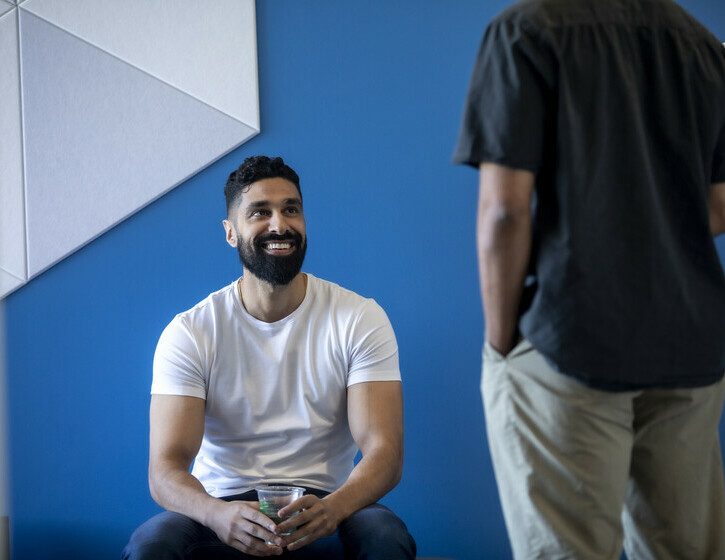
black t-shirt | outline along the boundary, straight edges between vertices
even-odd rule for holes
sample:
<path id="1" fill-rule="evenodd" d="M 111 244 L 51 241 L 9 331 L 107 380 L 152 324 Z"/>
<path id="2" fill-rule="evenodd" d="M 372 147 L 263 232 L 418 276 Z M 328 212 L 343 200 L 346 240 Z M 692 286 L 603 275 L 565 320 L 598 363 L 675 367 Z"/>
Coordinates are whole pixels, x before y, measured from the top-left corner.
<path id="1" fill-rule="evenodd" d="M 644 388 L 701 386 L 715 382 L 725 373 L 725 278 L 709 228 L 708 197 L 711 183 L 725 181 L 725 49 L 699 22 L 670 0 L 531 0 L 517 3 L 498 16 L 486 30 L 473 73 L 454 161 L 476 165 L 488 161 L 536 173 L 533 252 L 530 267 L 531 300 L 522 310 L 518 328 L 558 370 L 597 388 L 616 390 Z"/>

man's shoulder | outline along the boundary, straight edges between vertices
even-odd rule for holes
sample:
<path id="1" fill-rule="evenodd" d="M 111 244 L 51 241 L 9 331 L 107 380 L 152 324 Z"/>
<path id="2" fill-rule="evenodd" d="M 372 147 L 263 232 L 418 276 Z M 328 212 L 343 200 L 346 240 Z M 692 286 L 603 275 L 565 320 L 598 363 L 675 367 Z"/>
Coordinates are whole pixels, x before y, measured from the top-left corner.
<path id="1" fill-rule="evenodd" d="M 493 18 L 491 23 L 525 27 L 530 26 L 534 29 L 565 22 L 570 14 L 581 8 L 581 0 L 520 0 L 506 8 Z"/>
<path id="2" fill-rule="evenodd" d="M 314 296 L 317 300 L 317 304 L 325 304 L 330 306 L 331 311 L 338 313 L 342 313 L 359 314 L 372 309 L 382 309 L 374 299 L 359 294 L 334 282 L 318 278 L 308 273 L 307 272 L 310 285 L 313 289 Z"/>
<path id="3" fill-rule="evenodd" d="M 343 302 L 355 302 L 372 301 L 372 300 L 334 282 L 319 278 L 307 272 L 308 282 L 313 289 L 315 294 L 319 297 L 327 298 L 337 300 Z"/>
<path id="4" fill-rule="evenodd" d="M 233 304 L 234 298 L 233 298 L 236 281 L 216 291 L 211 293 L 192 307 L 175 315 L 174 321 L 191 322 L 196 322 L 203 321 L 211 317 L 218 315 L 220 311 L 229 309 Z"/>
<path id="5" fill-rule="evenodd" d="M 684 8 L 672 0 L 520 0 L 506 8 L 493 19 L 492 23 L 523 26 L 538 29 L 569 25 L 621 23 L 636 26 L 648 26 L 672 28 L 693 32 L 710 34 L 706 28 Z"/>

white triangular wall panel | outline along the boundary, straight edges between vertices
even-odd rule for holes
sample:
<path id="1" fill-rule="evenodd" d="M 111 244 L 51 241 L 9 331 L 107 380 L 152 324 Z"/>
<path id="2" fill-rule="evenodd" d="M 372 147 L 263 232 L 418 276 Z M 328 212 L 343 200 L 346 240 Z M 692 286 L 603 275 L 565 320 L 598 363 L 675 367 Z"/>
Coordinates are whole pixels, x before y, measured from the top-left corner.
<path id="1" fill-rule="evenodd" d="M 259 129 L 258 93 L 257 86 L 255 9 L 252 0 L 125 0 L 26 0 L 22 7 L 141 69 L 198 98 L 254 128 Z"/>
<path id="2" fill-rule="evenodd" d="M 46 2 L 42 0 L 0 0 L 0 181 L 0 300 L 37 274 L 259 132 L 259 114 L 254 0 L 166 0 L 117 2 L 113 0 Z M 44 17 L 34 17 L 31 10 L 64 21 L 43 22 Z M 52 67 L 49 60 L 69 68 Z M 81 52 L 75 65 L 69 64 Z"/>
<path id="3" fill-rule="evenodd" d="M 26 280 L 18 278 L 15 276 L 0 268 L 0 294 L 8 293 L 23 285 L 26 281 Z"/>
<path id="4" fill-rule="evenodd" d="M 23 146 L 21 122 L 21 105 L 19 79 L 18 32 L 17 10 L 0 18 L 0 132 L 0 200 L 0 268 L 23 280 L 27 277 L 25 250 L 25 219 L 23 165 Z"/>
<path id="5" fill-rule="evenodd" d="M 29 272 L 32 277 L 193 174 L 201 168 L 256 134 L 255 130 L 61 30 L 21 9 L 21 33 L 26 182 L 33 187 L 27 191 Z"/>

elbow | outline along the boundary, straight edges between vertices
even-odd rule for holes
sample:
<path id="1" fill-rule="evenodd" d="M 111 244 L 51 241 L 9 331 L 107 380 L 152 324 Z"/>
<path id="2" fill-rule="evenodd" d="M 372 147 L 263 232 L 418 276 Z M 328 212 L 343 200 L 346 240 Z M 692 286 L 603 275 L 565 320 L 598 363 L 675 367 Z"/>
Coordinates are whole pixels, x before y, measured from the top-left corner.
<path id="1" fill-rule="evenodd" d="M 488 204 L 481 208 L 478 219 L 477 234 L 477 242 L 480 250 L 487 252 L 494 252 L 510 240 L 530 231 L 531 223 L 531 210 L 529 205 L 507 203 L 502 201 Z"/>
<path id="2" fill-rule="evenodd" d="M 163 487 L 164 475 L 159 470 L 159 468 L 150 463 L 148 474 L 148 480 L 150 495 L 155 502 L 162 507 L 164 507 L 162 498 L 163 492 Z"/>
<path id="3" fill-rule="evenodd" d="M 402 456 L 398 462 L 397 467 L 394 471 L 392 476 L 391 485 L 391 489 L 396 487 L 402 479 L 403 471 L 403 463 Z"/>
<path id="4" fill-rule="evenodd" d="M 153 471 L 149 468 L 148 481 L 150 494 L 153 500 L 158 504 L 160 504 L 159 499 L 160 499 L 160 495 L 157 480 L 155 476 Z"/>
<path id="5" fill-rule="evenodd" d="M 390 488 L 391 490 L 397 486 L 402 479 L 403 471 L 403 452 L 402 445 L 396 451 L 393 455 L 395 458 L 391 471 L 390 480 Z"/>

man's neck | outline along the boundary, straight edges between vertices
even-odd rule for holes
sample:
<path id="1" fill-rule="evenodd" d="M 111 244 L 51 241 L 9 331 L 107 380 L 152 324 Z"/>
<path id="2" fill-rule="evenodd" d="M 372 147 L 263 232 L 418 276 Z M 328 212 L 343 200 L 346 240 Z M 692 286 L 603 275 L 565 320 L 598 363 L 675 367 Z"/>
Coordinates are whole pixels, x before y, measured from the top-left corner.
<path id="1" fill-rule="evenodd" d="M 242 303 L 247 311 L 255 318 L 268 323 L 276 322 L 290 315 L 303 302 L 306 292 L 307 276 L 301 272 L 288 284 L 283 286 L 270 284 L 245 271 L 239 287 Z"/>

